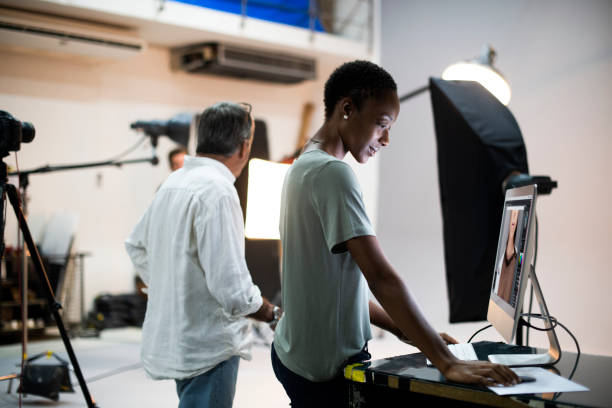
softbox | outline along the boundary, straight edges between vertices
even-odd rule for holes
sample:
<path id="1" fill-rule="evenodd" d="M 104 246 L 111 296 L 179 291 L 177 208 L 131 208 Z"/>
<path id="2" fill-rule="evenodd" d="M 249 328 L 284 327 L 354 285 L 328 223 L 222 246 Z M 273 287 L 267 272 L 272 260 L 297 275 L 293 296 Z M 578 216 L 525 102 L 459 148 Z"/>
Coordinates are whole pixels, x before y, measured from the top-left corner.
<path id="1" fill-rule="evenodd" d="M 450 311 L 450 322 L 480 321 L 486 319 L 504 199 L 502 182 L 513 171 L 528 173 L 527 155 L 523 139 L 517 123 L 511 112 L 479 83 L 470 81 L 448 81 L 430 77 L 430 89 L 437 141 L 440 194 L 443 222 L 444 249 L 447 287 Z"/>

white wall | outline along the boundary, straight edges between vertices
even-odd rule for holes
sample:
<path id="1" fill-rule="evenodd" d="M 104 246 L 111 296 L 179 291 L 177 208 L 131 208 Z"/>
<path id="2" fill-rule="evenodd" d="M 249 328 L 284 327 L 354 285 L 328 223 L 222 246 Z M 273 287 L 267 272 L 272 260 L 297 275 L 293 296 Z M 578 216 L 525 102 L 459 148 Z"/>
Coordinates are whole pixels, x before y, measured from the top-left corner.
<path id="1" fill-rule="evenodd" d="M 539 199 L 540 243 L 537 272 L 550 311 L 576 335 L 584 352 L 611 355 L 612 319 L 612 298 L 609 294 L 612 280 L 608 257 L 612 244 L 611 182 L 612 122 L 612 3 L 608 1 L 432 1 L 384 0 L 382 4 L 381 62 L 394 76 L 402 94 L 426 84 L 429 76 L 438 76 L 449 63 L 476 56 L 485 42 L 491 43 L 498 52 L 497 66 L 509 80 L 513 94 L 509 107 L 516 117 L 525 139 L 531 173 L 549 175 L 559 183 L 558 189 Z M 429 95 L 425 94 L 402 104 L 402 111 L 391 135 L 391 146 L 381 153 L 380 166 L 379 235 L 387 254 L 418 299 L 425 313 L 437 327 L 460 335 L 463 342 L 481 323 L 448 325 L 448 304 L 445 284 L 441 216 L 436 158 L 435 135 Z M 559 328 L 558 333 L 564 350 L 575 351 L 572 340 Z M 499 339 L 492 329 L 477 337 L 481 339 Z M 544 340 L 538 337 L 533 344 L 544 345 Z"/>
<path id="2" fill-rule="evenodd" d="M 310 133 L 314 132 L 323 119 L 322 97 L 324 81 L 339 62 L 327 60 L 318 65 L 318 80 L 296 85 L 272 84 L 174 72 L 170 70 L 167 49 L 151 46 L 143 55 L 124 61 L 95 61 L 70 57 L 49 56 L 3 50 L 0 68 L 0 109 L 8 111 L 21 120 L 32 122 L 36 128 L 36 137 L 32 143 L 23 145 L 17 155 L 20 170 L 26 170 L 45 165 L 71 164 L 107 160 L 124 151 L 141 137 L 128 127 L 135 120 L 166 119 L 180 112 L 197 112 L 220 100 L 248 101 L 253 104 L 253 114 L 267 122 L 271 158 L 275 160 L 293 152 L 297 141 L 303 104 L 309 101 L 316 103 Z M 124 249 L 123 242 L 149 203 L 157 187 L 169 173 L 166 154 L 175 145 L 166 138 L 161 138 L 158 151 L 161 161 L 157 168 L 147 164 L 128 165 L 121 169 L 105 167 L 49 173 L 30 176 L 29 198 L 29 214 L 47 216 L 60 209 L 79 214 L 77 244 L 78 250 L 92 252 L 85 265 L 85 297 L 88 310 L 94 296 L 104 292 L 123 293 L 132 290 L 134 273 Z M 366 168 L 358 168 L 358 176 L 362 180 L 370 211 L 375 219 L 377 166 L 374 162 Z M 6 237 L 8 245 L 15 242 L 16 228 L 13 215 L 9 213 Z M 152 153 L 148 142 L 126 158 L 147 157 Z M 15 167 L 15 154 L 4 159 L 11 166 Z"/>

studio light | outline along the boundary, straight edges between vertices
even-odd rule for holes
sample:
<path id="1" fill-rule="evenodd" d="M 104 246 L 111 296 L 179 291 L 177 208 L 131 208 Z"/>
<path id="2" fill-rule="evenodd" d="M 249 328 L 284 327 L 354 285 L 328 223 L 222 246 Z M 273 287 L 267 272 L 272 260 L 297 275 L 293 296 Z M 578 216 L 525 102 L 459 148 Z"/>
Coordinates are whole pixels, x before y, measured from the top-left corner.
<path id="1" fill-rule="evenodd" d="M 497 98 L 503 104 L 507 106 L 511 98 L 511 92 L 509 84 L 504 77 L 493 65 L 496 56 L 496 52 L 491 46 L 487 44 L 483 48 L 480 56 L 467 61 L 458 62 L 453 64 L 446 68 L 442 74 L 442 78 L 446 80 L 468 80 L 478 82 Z"/>
<path id="2" fill-rule="evenodd" d="M 441 75 L 444 80 L 451 80 L 474 81 L 479 83 L 499 100 L 503 104 L 507 106 L 511 98 L 511 92 L 509 84 L 501 73 L 493 65 L 496 56 L 496 52 L 491 45 L 487 44 L 483 46 L 480 56 L 468 60 L 455 63 L 446 68 Z M 425 85 L 405 94 L 398 99 L 402 102 L 429 90 L 429 85 Z"/>
<path id="3" fill-rule="evenodd" d="M 280 204 L 282 187 L 285 175 L 289 167 L 289 164 L 277 163 L 259 159 L 252 159 L 249 163 L 249 170 L 245 234 L 248 239 L 280 239 L 279 228 Z"/>

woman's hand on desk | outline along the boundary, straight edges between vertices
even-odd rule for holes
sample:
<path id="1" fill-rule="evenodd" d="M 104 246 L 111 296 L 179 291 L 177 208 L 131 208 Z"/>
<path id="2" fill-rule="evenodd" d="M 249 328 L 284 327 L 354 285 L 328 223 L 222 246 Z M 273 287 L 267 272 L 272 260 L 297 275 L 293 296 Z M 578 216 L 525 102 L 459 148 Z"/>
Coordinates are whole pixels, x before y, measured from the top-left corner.
<path id="1" fill-rule="evenodd" d="M 476 384 L 484 386 L 491 386 L 499 384 L 504 385 L 515 385 L 519 382 L 519 378 L 511 369 L 506 366 L 483 361 L 465 361 L 456 359 L 455 363 L 451 363 L 443 374 L 446 379 L 460 383 L 471 384 Z"/>

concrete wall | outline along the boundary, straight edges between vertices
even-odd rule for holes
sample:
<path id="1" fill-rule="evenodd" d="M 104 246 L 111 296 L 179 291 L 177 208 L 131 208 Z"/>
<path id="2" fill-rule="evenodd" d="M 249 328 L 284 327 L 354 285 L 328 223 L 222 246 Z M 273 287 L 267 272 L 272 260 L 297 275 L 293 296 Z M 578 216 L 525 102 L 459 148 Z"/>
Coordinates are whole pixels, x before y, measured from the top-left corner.
<path id="1" fill-rule="evenodd" d="M 429 76 L 438 76 L 449 63 L 476 56 L 485 43 L 491 43 L 498 52 L 497 66 L 509 80 L 513 94 L 509 107 L 523 131 L 531 173 L 549 175 L 560 183 L 551 195 L 539 198 L 540 242 L 537 273 L 551 312 L 576 335 L 584 352 L 612 355 L 609 339 L 612 335 L 612 298 L 609 293 L 612 282 L 608 258 L 612 244 L 611 184 L 612 124 L 612 3 L 608 1 L 426 1 L 382 1 L 381 62 L 394 76 L 402 94 L 426 84 Z M 387 254 L 418 299 L 425 313 L 437 327 L 455 333 L 462 342 L 485 323 L 449 325 L 443 254 L 442 228 L 436 157 L 435 135 L 429 95 L 425 94 L 402 103 L 402 111 L 391 135 L 391 146 L 383 151 L 380 158 L 379 235 Z M 576 350 L 570 338 L 559 328 L 558 333 L 564 350 Z M 491 328 L 477 339 L 499 339 Z M 544 339 L 536 336 L 533 345 L 544 345 Z"/>

